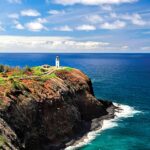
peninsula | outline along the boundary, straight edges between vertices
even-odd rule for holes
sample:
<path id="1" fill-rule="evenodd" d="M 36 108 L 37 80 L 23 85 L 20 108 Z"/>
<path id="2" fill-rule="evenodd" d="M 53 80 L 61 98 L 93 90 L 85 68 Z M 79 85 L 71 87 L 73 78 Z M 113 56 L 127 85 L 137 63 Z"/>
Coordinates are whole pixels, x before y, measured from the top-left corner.
<path id="1" fill-rule="evenodd" d="M 96 99 L 93 90 L 91 81 L 84 73 L 77 69 L 68 67 L 52 67 L 47 65 L 32 67 L 27 67 L 20 69 L 19 67 L 11 68 L 7 66 L 0 65 L 0 149 L 7 149 L 18 150 L 22 149 L 31 150 L 57 150 L 63 149 L 73 144 L 87 133 L 87 132 L 101 128 L 103 118 L 104 119 L 114 118 L 114 112 L 116 107 L 110 102 Z"/>

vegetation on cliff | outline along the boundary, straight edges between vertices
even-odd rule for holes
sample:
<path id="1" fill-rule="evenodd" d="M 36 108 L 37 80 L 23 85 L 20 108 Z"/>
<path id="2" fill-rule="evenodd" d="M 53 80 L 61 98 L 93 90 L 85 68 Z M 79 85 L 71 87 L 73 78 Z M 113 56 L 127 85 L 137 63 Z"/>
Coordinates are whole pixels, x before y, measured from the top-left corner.
<path id="1" fill-rule="evenodd" d="M 9 92 L 12 90 L 25 90 L 26 88 L 26 80 L 30 80 L 35 81 L 44 82 L 52 78 L 56 78 L 58 76 L 54 73 L 56 72 L 63 71 L 72 71 L 73 69 L 74 68 L 67 67 L 63 67 L 59 68 L 47 66 L 48 67 L 41 66 L 31 67 L 27 66 L 23 68 L 17 67 L 12 68 L 8 66 L 0 65 L 0 108 L 4 108 L 5 105 L 7 105 L 8 101 L 4 98 L 7 94 Z"/>

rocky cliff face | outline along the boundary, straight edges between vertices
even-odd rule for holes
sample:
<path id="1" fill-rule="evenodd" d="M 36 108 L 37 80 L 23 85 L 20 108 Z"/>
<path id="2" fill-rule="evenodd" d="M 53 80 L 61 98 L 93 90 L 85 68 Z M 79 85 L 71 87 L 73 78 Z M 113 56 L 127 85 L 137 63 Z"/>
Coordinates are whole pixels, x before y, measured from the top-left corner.
<path id="1" fill-rule="evenodd" d="M 84 74 L 80 71 L 76 69 L 72 69 L 71 71 L 65 70 L 59 70 L 55 71 L 55 77 L 43 80 L 38 79 L 26 78 L 19 81 L 23 86 L 18 86 L 14 88 L 9 88 L 1 98 L 7 102 L 7 106 L 6 104 L 5 107 L 1 107 L 0 112 L 0 128 L 1 138 L 0 147 L 4 149 L 16 149 L 39 150 L 47 150 L 60 149 L 65 147 L 65 144 L 79 134 L 84 134 L 90 127 L 90 123 L 92 119 L 107 115 L 107 108 L 113 105 L 111 103 L 102 101 L 98 101 L 94 96 L 92 85 L 90 79 Z"/>

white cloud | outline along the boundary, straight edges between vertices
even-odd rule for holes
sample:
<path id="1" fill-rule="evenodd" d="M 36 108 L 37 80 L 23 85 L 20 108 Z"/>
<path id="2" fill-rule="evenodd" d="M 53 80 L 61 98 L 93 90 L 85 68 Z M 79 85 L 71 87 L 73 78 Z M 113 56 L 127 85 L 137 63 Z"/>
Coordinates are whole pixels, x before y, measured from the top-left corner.
<path id="1" fill-rule="evenodd" d="M 143 20 L 141 16 L 137 13 L 131 14 L 122 14 L 110 13 L 111 18 L 115 18 L 125 20 L 131 21 L 132 23 L 132 24 L 141 26 L 146 25 L 146 21 Z"/>
<path id="2" fill-rule="evenodd" d="M 103 29 L 107 29 L 111 30 L 116 29 L 121 29 L 125 27 L 126 25 L 126 23 L 122 21 L 118 20 L 116 21 L 111 23 L 107 22 L 103 23 L 100 27 Z"/>
<path id="3" fill-rule="evenodd" d="M 30 23 L 26 23 L 25 26 L 28 30 L 36 32 L 43 30 L 47 30 L 47 29 L 42 23 L 36 22 L 28 22 Z"/>
<path id="4" fill-rule="evenodd" d="M 17 20 L 13 20 L 14 25 L 15 26 L 11 27 L 19 30 L 22 30 L 26 28 L 18 21 Z"/>
<path id="5" fill-rule="evenodd" d="M 129 48 L 129 46 L 125 45 L 120 48 L 125 50 Z"/>
<path id="6" fill-rule="evenodd" d="M 21 36 L 0 36 L 0 50 L 1 52 L 5 50 L 8 52 L 8 51 L 15 52 L 22 52 L 21 50 L 26 50 L 24 52 L 62 52 L 62 51 L 66 52 L 70 52 L 75 51 L 73 52 L 84 50 L 83 52 L 86 52 L 86 50 L 100 50 L 98 49 L 103 48 L 109 46 L 109 44 L 108 42 L 104 42 L 86 41 L 77 41 L 74 39 L 70 37 L 49 37 L 51 36 L 45 37 L 33 37 L 27 36 L 29 37 Z"/>
<path id="7" fill-rule="evenodd" d="M 42 15 L 36 10 L 32 9 L 28 9 L 26 10 L 22 10 L 21 13 L 22 16 L 27 16 L 36 17 Z"/>
<path id="8" fill-rule="evenodd" d="M 146 23 L 139 14 L 135 13 L 136 14 L 128 14 L 120 15 L 121 18 L 125 20 L 129 20 L 135 25 L 137 25 L 142 26 L 146 24 Z"/>
<path id="9" fill-rule="evenodd" d="M 113 10 L 111 9 L 113 8 L 109 5 L 101 5 L 102 10 L 109 11 Z"/>
<path id="10" fill-rule="evenodd" d="M 46 30 L 48 31 L 47 27 L 44 26 L 44 24 L 48 22 L 46 18 L 38 18 L 34 20 L 34 21 L 26 23 L 25 25 L 25 29 L 26 28 L 30 31 L 39 32 L 37 31 Z"/>
<path id="11" fill-rule="evenodd" d="M 95 5 L 110 4 L 116 4 L 127 3 L 131 3 L 139 1 L 137 0 L 54 0 L 55 3 L 65 5 L 72 5 L 76 4 L 89 5 Z"/>
<path id="12" fill-rule="evenodd" d="M 11 13 L 13 14 L 9 14 L 8 17 L 12 19 L 18 19 L 19 18 L 19 14 L 15 13 Z"/>
<path id="13" fill-rule="evenodd" d="M 22 2 L 22 0 L 6 0 L 10 3 L 16 3 L 21 4 Z"/>
<path id="14" fill-rule="evenodd" d="M 69 32 L 74 30 L 70 27 L 66 25 L 65 26 L 57 27 L 56 27 L 52 30 L 61 31 L 68 31 Z"/>
<path id="15" fill-rule="evenodd" d="M 96 27 L 92 25 L 85 25 L 87 24 L 76 27 L 76 30 L 87 31 L 97 30 L 96 29 Z"/>
<path id="16" fill-rule="evenodd" d="M 19 30 L 23 30 L 24 28 L 25 27 L 21 24 L 20 23 L 16 24 L 15 28 Z"/>
<path id="17" fill-rule="evenodd" d="M 93 24 L 99 23 L 103 21 L 103 18 L 101 16 L 97 15 L 88 15 L 86 18 L 86 20 Z"/>
<path id="18" fill-rule="evenodd" d="M 111 12 L 110 15 L 111 18 L 117 18 L 118 17 L 119 18 L 117 14 L 113 12 Z"/>
<path id="19" fill-rule="evenodd" d="M 56 10 L 50 10 L 47 12 L 51 15 L 54 15 L 65 14 L 65 11 L 64 10 L 60 11 Z"/>
<path id="20" fill-rule="evenodd" d="M 39 23 L 47 23 L 49 21 L 45 18 L 37 18 L 35 21 Z"/>

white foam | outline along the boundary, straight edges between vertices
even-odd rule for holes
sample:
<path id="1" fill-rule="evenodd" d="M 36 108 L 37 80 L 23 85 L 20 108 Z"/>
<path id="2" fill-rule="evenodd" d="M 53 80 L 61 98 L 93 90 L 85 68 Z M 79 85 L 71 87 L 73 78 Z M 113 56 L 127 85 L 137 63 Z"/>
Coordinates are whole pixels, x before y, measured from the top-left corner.
<path id="1" fill-rule="evenodd" d="M 98 135 L 103 131 L 107 129 L 108 129 L 118 126 L 117 121 L 122 118 L 124 118 L 133 117 L 135 114 L 140 113 L 141 113 L 141 112 L 134 109 L 134 108 L 127 105 L 118 104 L 116 103 L 112 103 L 116 106 L 120 108 L 121 109 L 117 112 L 115 112 L 116 117 L 113 119 L 108 120 L 104 120 L 103 123 L 102 128 L 98 130 L 89 132 L 81 142 L 79 142 L 79 143 L 72 146 L 67 147 L 65 150 L 74 150 L 88 144 L 90 144 L 91 141 L 95 139 L 97 135 Z"/>

